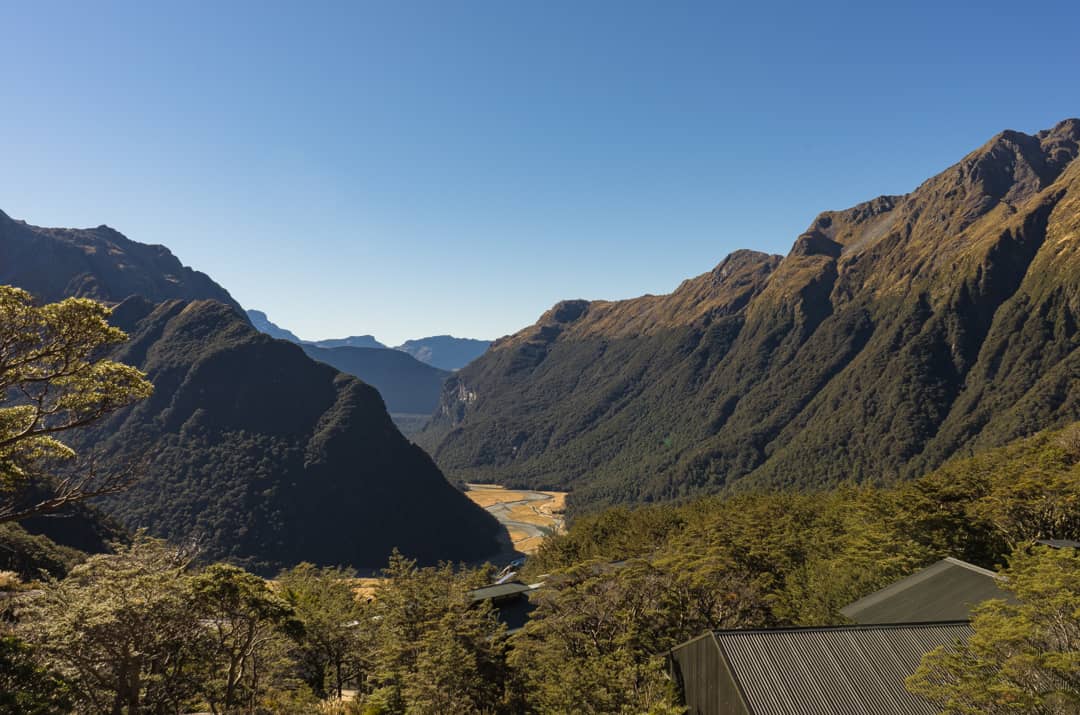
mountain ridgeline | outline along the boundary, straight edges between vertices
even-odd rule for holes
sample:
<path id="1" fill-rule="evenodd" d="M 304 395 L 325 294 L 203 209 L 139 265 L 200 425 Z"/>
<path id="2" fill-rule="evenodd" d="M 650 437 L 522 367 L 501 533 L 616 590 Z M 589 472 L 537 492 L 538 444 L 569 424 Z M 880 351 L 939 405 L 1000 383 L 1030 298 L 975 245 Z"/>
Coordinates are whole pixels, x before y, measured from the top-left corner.
<path id="1" fill-rule="evenodd" d="M 111 356 L 145 371 L 156 387 L 153 397 L 85 431 L 81 443 L 108 463 L 143 465 L 134 488 L 106 500 L 104 508 L 130 529 L 144 528 L 175 542 L 197 539 L 207 559 L 227 559 L 264 572 L 305 560 L 370 568 L 383 564 L 393 547 L 427 562 L 486 557 L 497 551 L 498 524 L 445 480 L 429 457 L 396 430 L 377 392 L 363 382 L 309 359 L 299 347 L 261 335 L 233 308 L 214 301 L 167 301 L 156 305 L 134 297 L 116 307 L 113 320 L 132 337 Z"/>
<path id="2" fill-rule="evenodd" d="M 450 373 L 419 361 L 408 354 L 397 350 L 344 346 L 329 348 L 305 343 L 302 348 L 312 359 L 330 365 L 343 372 L 357 377 L 376 388 L 385 401 L 388 410 L 393 414 L 430 415 L 437 408 L 443 382 Z"/>
<path id="3" fill-rule="evenodd" d="M 154 385 L 154 395 L 69 438 L 105 472 L 134 465 L 138 478 L 134 487 L 95 505 L 128 529 L 146 528 L 150 534 L 179 542 L 196 541 L 205 559 L 226 559 L 266 573 L 302 561 L 367 568 L 382 567 L 393 547 L 424 562 L 472 560 L 496 554 L 505 533 L 498 523 L 446 480 L 428 456 L 401 436 L 374 387 L 308 357 L 303 348 L 259 334 L 227 291 L 205 275 L 182 265 L 166 248 L 133 242 L 110 228 L 56 229 L 32 226 L 0 213 L 0 281 L 24 288 L 45 303 L 76 295 L 114 304 L 113 321 L 131 336 L 109 356 L 144 370 Z M 68 546 L 95 552 L 120 533 L 113 521 L 92 509 L 80 508 L 66 519 L 37 519 L 3 530 L 0 541 L 20 552 L 2 562 L 27 573 L 41 566 L 55 572 L 72 559 Z M 427 373 L 425 404 L 405 407 L 431 412 L 444 373 L 394 351 L 392 355 Z"/>
<path id="4" fill-rule="evenodd" d="M 151 301 L 212 299 L 239 309 L 238 305 L 228 292 L 205 274 L 185 266 L 164 246 L 137 243 L 105 225 L 92 229 L 42 228 L 12 219 L 0 210 L 0 283 L 22 287 L 42 301 L 54 302 L 70 296 L 86 297 L 110 304 L 116 304 L 133 295 L 140 295 Z"/>
<path id="5" fill-rule="evenodd" d="M 487 349 L 489 341 L 440 336 L 411 340 L 395 348 L 388 348 L 370 335 L 314 341 L 303 340 L 290 331 L 272 322 L 263 311 L 247 310 L 247 317 L 256 329 L 272 337 L 300 345 L 310 357 L 363 380 L 378 390 L 399 429 L 407 435 L 413 435 L 421 429 L 438 406 L 443 383 L 452 370 L 462 367 Z"/>
<path id="6" fill-rule="evenodd" d="M 394 349 L 406 352 L 420 361 L 441 369 L 451 371 L 460 369 L 482 355 L 491 346 L 491 341 L 455 337 L 448 335 L 441 335 L 407 341 Z"/>
<path id="7" fill-rule="evenodd" d="M 400 429 L 408 434 L 419 430 L 438 406 L 443 381 L 449 373 L 418 360 L 405 352 L 388 348 L 370 336 L 352 336 L 347 338 L 316 341 L 306 341 L 269 320 L 263 311 L 247 310 L 247 317 L 257 330 L 274 338 L 291 342 L 298 345 L 313 359 L 332 366 L 341 371 L 359 378 L 377 389 Z"/>
<path id="8" fill-rule="evenodd" d="M 708 273 L 684 282 L 671 294 L 615 302 L 564 301 L 543 315 L 538 323 L 493 344 L 491 350 L 447 380 L 438 414 L 418 439 L 448 474 L 461 479 L 522 486 L 572 488 L 571 509 L 581 511 L 616 502 L 662 500 L 745 487 L 824 486 L 847 480 L 885 480 L 916 476 L 950 459 L 1080 417 L 1080 165 L 1080 120 L 1070 119 L 1033 136 L 1007 130 L 906 196 L 883 196 L 848 209 L 820 214 L 785 257 L 738 250 Z"/>
<path id="9" fill-rule="evenodd" d="M 444 371 L 453 371 L 461 368 L 484 353 L 492 341 L 455 337 L 448 334 L 423 338 L 409 340 L 391 349 L 411 355 L 416 360 Z M 329 349 L 345 347 L 355 348 L 390 349 L 370 335 L 351 336 L 344 338 L 309 341 L 300 338 L 292 332 L 270 321 L 265 312 L 257 310 L 248 310 L 247 315 L 252 324 L 260 331 L 276 338 L 300 344 Z"/>

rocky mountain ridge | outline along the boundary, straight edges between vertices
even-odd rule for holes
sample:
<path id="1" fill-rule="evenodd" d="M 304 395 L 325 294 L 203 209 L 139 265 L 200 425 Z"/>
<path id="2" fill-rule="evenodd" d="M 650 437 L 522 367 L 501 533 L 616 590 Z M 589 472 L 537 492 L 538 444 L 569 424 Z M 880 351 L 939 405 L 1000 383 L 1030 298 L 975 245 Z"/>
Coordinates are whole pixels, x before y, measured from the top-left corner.
<path id="1" fill-rule="evenodd" d="M 1071 119 L 1031 136 L 1007 130 L 905 196 L 882 196 L 849 209 L 821 213 L 783 258 L 743 250 L 667 295 L 612 302 L 565 301 L 543 315 L 536 324 L 495 343 L 485 355 L 447 380 L 439 413 L 419 440 L 447 472 L 462 479 L 575 489 L 570 504 L 578 510 L 620 501 L 645 501 L 752 486 L 818 486 L 846 480 L 885 480 L 918 474 L 952 457 L 1080 417 L 1080 163 L 1076 160 L 1080 121 Z"/>
<path id="2" fill-rule="evenodd" d="M 165 246 L 139 243 L 104 225 L 89 229 L 45 228 L 14 220 L 0 210 L 0 284 L 19 285 L 47 303 L 71 296 L 86 297 L 114 305 L 133 295 L 140 295 L 152 301 L 207 299 L 217 300 L 239 310 L 239 306 L 229 293 L 205 274 L 183 265 Z"/>

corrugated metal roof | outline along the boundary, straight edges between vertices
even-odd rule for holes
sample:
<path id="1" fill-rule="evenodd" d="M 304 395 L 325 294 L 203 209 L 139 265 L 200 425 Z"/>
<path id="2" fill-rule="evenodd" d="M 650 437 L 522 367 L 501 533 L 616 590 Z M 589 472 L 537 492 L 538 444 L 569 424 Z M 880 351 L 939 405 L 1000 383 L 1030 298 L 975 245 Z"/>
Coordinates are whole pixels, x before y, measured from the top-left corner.
<path id="1" fill-rule="evenodd" d="M 1012 597 L 998 588 L 999 578 L 995 572 L 952 558 L 946 558 L 912 575 L 846 606 L 840 611 L 844 616 L 860 624 L 935 622 L 970 619 L 972 607 L 986 600 Z"/>
<path id="2" fill-rule="evenodd" d="M 1037 541 L 1037 543 L 1057 549 L 1062 549 L 1069 548 L 1080 549 L 1080 542 L 1074 540 L 1058 539 L 1043 539 Z"/>
<path id="3" fill-rule="evenodd" d="M 519 594 L 527 593 L 534 589 L 530 586 L 519 582 L 508 582 L 510 583 L 498 584 L 489 586 L 474 590 L 469 593 L 470 599 L 474 601 L 502 598 Z"/>
<path id="4" fill-rule="evenodd" d="M 929 624 L 909 624 L 733 631 L 717 631 L 714 635 L 751 715 L 933 715 L 939 710 L 926 701 L 905 691 L 904 680 L 916 670 L 924 653 L 967 637 L 972 633 L 966 621 Z"/>

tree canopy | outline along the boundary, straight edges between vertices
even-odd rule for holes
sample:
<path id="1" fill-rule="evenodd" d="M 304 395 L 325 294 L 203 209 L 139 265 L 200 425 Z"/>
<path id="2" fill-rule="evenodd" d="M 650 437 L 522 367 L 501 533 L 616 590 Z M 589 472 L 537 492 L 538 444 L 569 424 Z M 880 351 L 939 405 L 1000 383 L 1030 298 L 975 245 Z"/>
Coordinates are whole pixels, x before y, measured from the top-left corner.
<path id="1" fill-rule="evenodd" d="M 127 339 L 124 332 L 108 324 L 109 308 L 91 300 L 75 298 L 38 306 L 25 290 L 0 285 L 0 522 L 17 520 L 61 509 L 69 505 L 122 488 L 131 476 L 127 471 L 100 473 L 90 459 L 76 464 L 76 452 L 59 438 L 65 432 L 92 424 L 110 413 L 150 395 L 153 388 L 138 369 L 98 357 L 101 348 Z M 33 488 L 46 486 L 44 494 Z M 56 475 L 66 468 L 67 474 Z"/>

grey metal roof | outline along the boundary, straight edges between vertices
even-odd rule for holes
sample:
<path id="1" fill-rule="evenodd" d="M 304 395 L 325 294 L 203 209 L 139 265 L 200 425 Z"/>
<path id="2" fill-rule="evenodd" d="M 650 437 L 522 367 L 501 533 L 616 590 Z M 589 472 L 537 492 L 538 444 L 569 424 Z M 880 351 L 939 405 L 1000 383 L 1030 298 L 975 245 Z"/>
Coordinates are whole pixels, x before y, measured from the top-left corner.
<path id="1" fill-rule="evenodd" d="M 714 635 L 750 715 L 934 715 L 939 710 L 928 702 L 905 691 L 904 680 L 916 670 L 924 653 L 969 637 L 972 631 L 966 622 L 929 624 L 904 624 L 734 631 L 716 631 Z"/>
<path id="2" fill-rule="evenodd" d="M 534 589 L 530 586 L 519 582 L 508 582 L 508 583 L 492 585 L 471 591 L 468 595 L 472 601 L 477 601 L 491 599 L 497 599 L 527 593 Z"/>
<path id="3" fill-rule="evenodd" d="M 881 590 L 856 601 L 841 609 L 841 614 L 858 623 L 865 624 L 930 622 L 962 620 L 970 620 L 972 607 L 986 600 L 1012 597 L 998 588 L 999 576 L 994 572 L 957 559 L 946 558 Z"/>
<path id="4" fill-rule="evenodd" d="M 1038 540 L 1037 543 L 1057 549 L 1071 548 L 1080 549 L 1080 542 L 1074 540 L 1056 539 L 1044 539 L 1042 540 Z"/>

